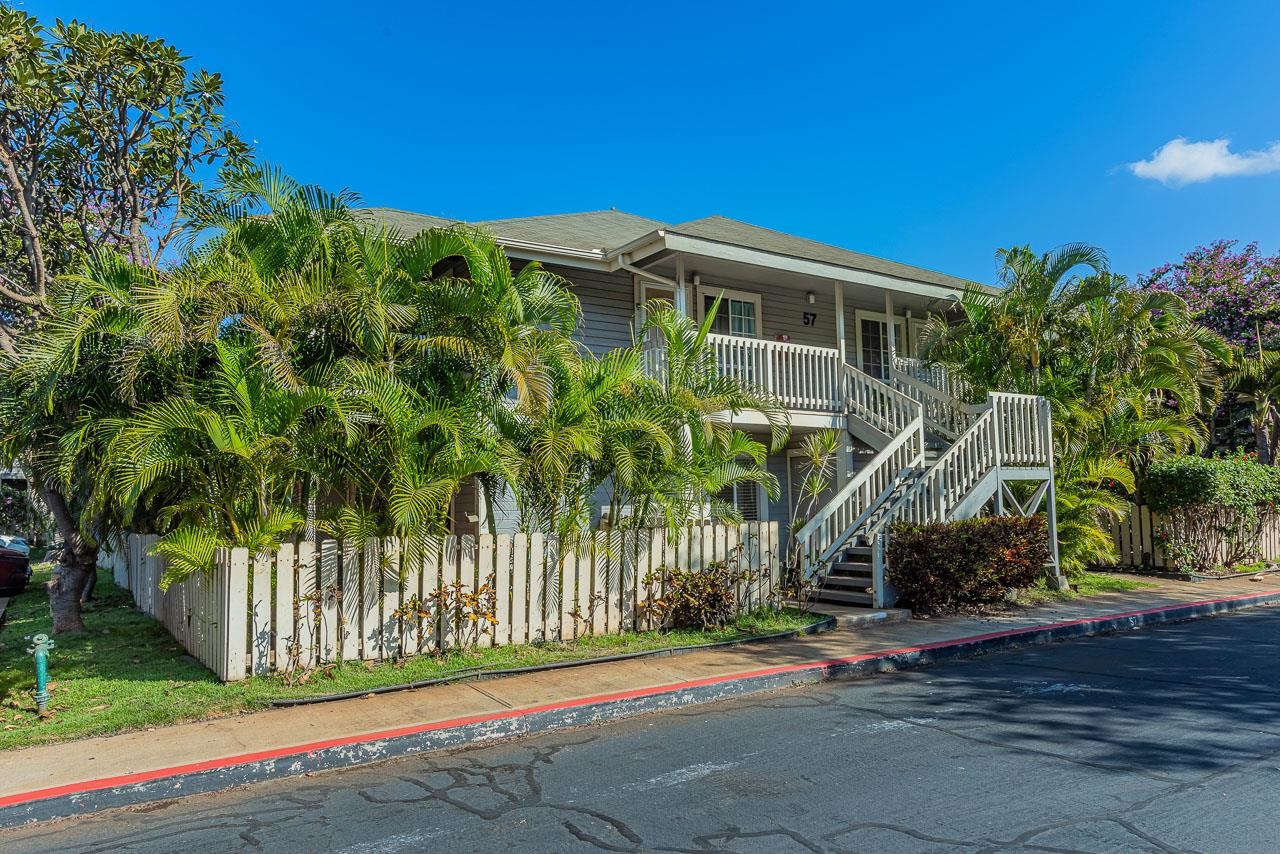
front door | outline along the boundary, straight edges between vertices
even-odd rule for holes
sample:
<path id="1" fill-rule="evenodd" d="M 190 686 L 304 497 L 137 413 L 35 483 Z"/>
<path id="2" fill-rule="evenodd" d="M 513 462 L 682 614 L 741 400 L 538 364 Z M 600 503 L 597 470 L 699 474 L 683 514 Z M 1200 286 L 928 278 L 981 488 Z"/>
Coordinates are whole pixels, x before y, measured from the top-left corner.
<path id="1" fill-rule="evenodd" d="M 803 517 L 804 524 L 809 521 L 809 514 L 825 506 L 835 494 L 837 485 L 837 468 L 834 464 L 827 476 L 828 483 L 821 495 L 814 500 L 804 496 L 804 483 L 809 470 L 808 459 L 798 453 L 788 455 L 787 485 L 788 489 L 788 504 L 790 521 L 794 525 L 798 517 Z"/>
<path id="2" fill-rule="evenodd" d="M 858 366 L 866 373 L 881 379 L 887 378 L 891 360 L 885 315 L 859 311 L 857 316 L 858 320 Z M 905 355 L 907 342 L 903 320 L 899 318 L 894 321 L 896 350 L 898 355 Z"/>
<path id="3" fill-rule="evenodd" d="M 635 329 L 641 329 L 646 320 L 646 308 L 651 302 L 671 309 L 676 306 L 675 292 L 672 288 L 637 277 L 636 284 L 636 296 Z M 663 377 L 666 371 L 665 352 L 665 342 L 657 329 L 648 329 L 645 334 L 643 349 L 644 362 L 646 370 L 651 377 Z"/>

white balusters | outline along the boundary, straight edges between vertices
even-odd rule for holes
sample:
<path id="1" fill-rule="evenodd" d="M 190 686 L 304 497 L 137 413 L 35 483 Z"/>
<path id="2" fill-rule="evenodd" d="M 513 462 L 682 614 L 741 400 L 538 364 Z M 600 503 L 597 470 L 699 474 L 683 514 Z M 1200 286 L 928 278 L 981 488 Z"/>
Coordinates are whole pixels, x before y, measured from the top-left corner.
<path id="1" fill-rule="evenodd" d="M 840 412 L 844 403 L 840 381 L 840 364 L 838 350 L 734 336 L 711 334 L 706 338 L 714 350 L 720 373 L 757 386 L 775 395 L 786 408 L 798 410 Z"/>

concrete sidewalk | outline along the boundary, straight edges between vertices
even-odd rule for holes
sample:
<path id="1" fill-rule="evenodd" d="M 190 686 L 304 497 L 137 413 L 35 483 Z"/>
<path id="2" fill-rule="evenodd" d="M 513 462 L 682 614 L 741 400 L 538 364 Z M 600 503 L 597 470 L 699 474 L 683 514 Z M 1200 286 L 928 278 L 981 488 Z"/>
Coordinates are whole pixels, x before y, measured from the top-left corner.
<path id="1" fill-rule="evenodd" d="M 376 761 L 410 753 L 600 721 L 829 678 L 890 670 L 948 657 L 1218 613 L 1280 601 L 1280 578 L 1194 583 L 1159 580 L 1155 588 L 1033 608 L 1002 616 L 894 622 L 773 643 L 702 651 L 675 656 L 607 663 L 297 707 L 0 753 L 0 826 L 227 788 L 259 780 Z"/>

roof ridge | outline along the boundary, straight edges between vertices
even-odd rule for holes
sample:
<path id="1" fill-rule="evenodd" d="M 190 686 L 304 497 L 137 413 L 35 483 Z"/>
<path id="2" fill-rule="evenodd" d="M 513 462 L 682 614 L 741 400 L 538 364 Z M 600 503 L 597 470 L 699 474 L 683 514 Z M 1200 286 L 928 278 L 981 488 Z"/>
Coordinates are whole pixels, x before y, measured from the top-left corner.
<path id="1" fill-rule="evenodd" d="M 667 222 L 614 208 L 609 208 L 546 214 L 536 214 L 530 215 L 473 221 L 477 223 L 493 223 L 551 219 L 598 214 L 617 214 L 660 224 L 666 226 Z"/>

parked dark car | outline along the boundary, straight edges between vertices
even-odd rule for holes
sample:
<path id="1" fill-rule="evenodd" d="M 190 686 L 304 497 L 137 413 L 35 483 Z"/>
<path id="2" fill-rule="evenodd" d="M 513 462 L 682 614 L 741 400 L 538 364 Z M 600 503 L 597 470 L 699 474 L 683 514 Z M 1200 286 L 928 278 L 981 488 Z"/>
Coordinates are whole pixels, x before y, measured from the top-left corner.
<path id="1" fill-rule="evenodd" d="M 25 588 L 31 576 L 30 560 L 28 555 L 14 550 L 0 548 L 0 595 L 11 595 L 22 592 Z"/>

